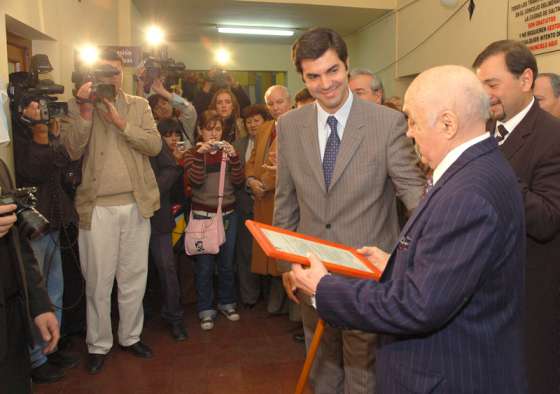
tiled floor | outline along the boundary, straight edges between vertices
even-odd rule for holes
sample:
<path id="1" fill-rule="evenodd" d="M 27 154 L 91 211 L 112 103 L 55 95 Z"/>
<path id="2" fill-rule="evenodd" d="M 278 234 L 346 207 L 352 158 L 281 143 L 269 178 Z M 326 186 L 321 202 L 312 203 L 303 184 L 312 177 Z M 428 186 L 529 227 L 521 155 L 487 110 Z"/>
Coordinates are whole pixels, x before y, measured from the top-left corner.
<path id="1" fill-rule="evenodd" d="M 161 320 L 157 316 L 146 323 L 143 340 L 154 349 L 155 357 L 149 360 L 139 359 L 114 347 L 107 360 L 101 374 L 91 376 L 85 371 L 86 351 L 82 340 L 74 339 L 74 349 L 84 355 L 80 367 L 68 371 L 64 380 L 53 384 L 35 386 L 35 394 L 180 394 L 230 394 L 245 393 L 274 394 L 293 393 L 304 359 L 304 345 L 293 342 L 292 335 L 298 324 L 288 321 L 287 316 L 268 316 L 262 304 L 251 310 L 241 310 L 241 321 L 231 322 L 220 315 L 213 331 L 203 332 L 195 319 L 194 305 L 186 306 L 186 317 L 189 340 L 180 343 L 174 342 Z"/>

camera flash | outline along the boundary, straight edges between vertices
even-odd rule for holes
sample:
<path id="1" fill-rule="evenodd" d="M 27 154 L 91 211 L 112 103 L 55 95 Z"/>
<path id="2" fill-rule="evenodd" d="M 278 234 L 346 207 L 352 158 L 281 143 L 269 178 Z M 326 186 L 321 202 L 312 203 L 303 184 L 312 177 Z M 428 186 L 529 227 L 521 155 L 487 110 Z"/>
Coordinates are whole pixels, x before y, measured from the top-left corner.
<path id="1" fill-rule="evenodd" d="M 79 55 L 80 59 L 84 64 L 89 65 L 93 64 L 94 63 L 98 60 L 98 57 L 99 53 L 98 48 L 92 45 L 84 45 L 79 51 Z"/>
<path id="2" fill-rule="evenodd" d="M 219 48 L 215 53 L 215 61 L 220 65 L 225 65 L 229 64 L 231 59 L 231 55 L 229 51 L 223 48 Z"/>
<path id="3" fill-rule="evenodd" d="M 146 39 L 147 43 L 153 46 L 156 46 L 162 44 L 164 40 L 164 34 L 163 30 L 156 26 L 150 26 L 147 30 L 145 34 Z"/>

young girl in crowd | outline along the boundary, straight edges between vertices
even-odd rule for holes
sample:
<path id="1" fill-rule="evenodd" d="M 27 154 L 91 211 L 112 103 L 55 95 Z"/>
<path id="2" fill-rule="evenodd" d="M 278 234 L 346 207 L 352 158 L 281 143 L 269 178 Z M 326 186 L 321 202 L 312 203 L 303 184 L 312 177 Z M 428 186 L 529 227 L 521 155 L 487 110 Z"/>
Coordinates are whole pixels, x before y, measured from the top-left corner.
<path id="1" fill-rule="evenodd" d="M 222 313 L 231 321 L 236 321 L 240 318 L 236 308 L 236 291 L 233 265 L 238 219 L 235 209 L 235 197 L 234 188 L 244 186 L 244 171 L 239 156 L 231 144 L 223 139 L 223 118 L 215 111 L 209 110 L 202 113 L 199 119 L 199 141 L 196 146 L 187 152 L 185 159 L 185 169 L 188 180 L 192 188 L 192 211 L 194 219 L 209 219 L 215 216 L 217 211 L 220 170 L 223 155 L 227 155 L 227 167 L 224 185 L 222 209 L 226 240 L 217 255 L 203 254 L 196 256 L 195 269 L 195 281 L 197 297 L 197 309 L 203 331 L 213 329 L 216 312 L 213 306 L 213 283 L 214 265 L 217 264 L 218 280 L 218 293 L 217 302 L 218 310 Z M 219 147 L 214 143 L 221 141 Z"/>

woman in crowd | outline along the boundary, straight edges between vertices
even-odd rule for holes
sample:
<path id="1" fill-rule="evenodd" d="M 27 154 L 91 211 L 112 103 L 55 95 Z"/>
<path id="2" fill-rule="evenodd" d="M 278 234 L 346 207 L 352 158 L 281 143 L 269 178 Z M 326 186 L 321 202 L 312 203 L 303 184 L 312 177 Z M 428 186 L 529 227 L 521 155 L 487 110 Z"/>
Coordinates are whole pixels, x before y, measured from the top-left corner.
<path id="1" fill-rule="evenodd" d="M 231 143 L 237 139 L 243 137 L 247 134 L 243 120 L 240 116 L 240 111 L 238 102 L 234 94 L 229 89 L 225 88 L 226 89 L 218 89 L 214 95 L 209 107 L 209 109 L 217 112 L 222 119 L 223 127 L 223 140 Z"/>
<path id="2" fill-rule="evenodd" d="M 213 329 L 216 312 L 213 306 L 213 277 L 215 264 L 217 264 L 218 280 L 218 296 L 217 303 L 219 311 L 225 315 L 230 321 L 236 321 L 240 318 L 236 308 L 235 282 L 233 264 L 237 231 L 238 219 L 235 210 L 235 187 L 241 187 L 244 183 L 243 166 L 239 156 L 231 144 L 223 139 L 223 119 L 216 111 L 209 110 L 202 113 L 199 119 L 199 141 L 196 147 L 188 151 L 185 158 L 185 169 L 188 180 L 192 188 L 192 213 L 194 219 L 209 219 L 215 216 L 217 211 L 220 170 L 223 155 L 227 155 L 227 166 L 223 194 L 222 212 L 226 239 L 217 255 L 203 254 L 196 256 L 195 269 L 195 281 L 197 297 L 197 309 L 203 331 Z M 220 142 L 219 147 L 215 142 Z"/>
<path id="3" fill-rule="evenodd" d="M 275 164 L 276 152 L 276 133 L 275 122 L 271 120 L 263 123 L 260 127 L 250 159 L 246 162 L 245 173 L 248 185 L 254 198 L 254 220 L 267 224 L 272 224 L 274 205 L 276 174 Z M 270 281 L 267 310 L 272 314 L 288 313 L 288 305 L 275 259 L 269 258 L 255 242 L 253 244 L 251 269 L 254 273 L 271 276 Z"/>
<path id="4" fill-rule="evenodd" d="M 182 140 L 181 125 L 176 119 L 170 118 L 158 122 L 158 129 L 163 139 L 162 149 L 158 156 L 149 158 L 154 172 L 160 193 L 160 209 L 154 213 L 151 219 L 150 253 L 159 275 L 163 300 L 161 311 L 162 319 L 168 323 L 171 333 L 175 340 L 182 341 L 186 339 L 187 333 L 183 323 L 183 309 L 180 299 L 180 289 L 177 272 L 175 257 L 172 246 L 172 232 L 175 224 L 171 206 L 182 197 L 182 177 L 183 171 L 179 163 L 184 154 L 180 145 L 176 144 Z"/>
<path id="5" fill-rule="evenodd" d="M 264 292 L 261 286 L 262 280 L 262 276 L 251 272 L 251 261 L 253 240 L 251 235 L 247 229 L 243 224 L 247 219 L 253 219 L 253 198 L 246 188 L 240 188 L 237 193 L 237 210 L 240 220 L 236 253 L 236 261 L 239 283 L 240 297 L 243 304 L 246 308 L 250 308 L 254 307 L 260 297 Z M 265 105 L 260 104 L 256 104 L 245 108 L 243 113 L 248 134 L 244 137 L 235 141 L 234 146 L 240 157 L 244 165 L 249 160 L 255 144 L 255 138 L 262 124 L 272 119 Z"/>
<path id="6" fill-rule="evenodd" d="M 182 97 L 174 93 L 171 93 L 165 89 L 160 79 L 156 79 L 152 84 L 151 90 L 156 93 L 151 95 L 148 99 L 155 121 L 161 121 L 167 119 L 175 119 L 179 121 L 180 129 L 185 145 L 188 149 L 194 146 L 195 142 L 195 130 L 197 115 L 194 106 Z"/>

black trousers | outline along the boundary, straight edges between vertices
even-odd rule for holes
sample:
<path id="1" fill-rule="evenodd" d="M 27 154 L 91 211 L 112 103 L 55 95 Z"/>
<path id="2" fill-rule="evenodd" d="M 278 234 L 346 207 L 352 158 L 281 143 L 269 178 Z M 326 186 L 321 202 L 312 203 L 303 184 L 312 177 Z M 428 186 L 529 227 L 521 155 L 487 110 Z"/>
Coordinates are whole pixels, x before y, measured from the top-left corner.
<path id="1" fill-rule="evenodd" d="M 31 394 L 30 361 L 28 350 L 28 344 L 24 335 L 25 329 L 25 319 L 23 311 L 23 306 L 18 298 L 14 298 L 5 304 L 7 321 L 6 334 L 6 339 L 7 347 L 5 357 L 0 360 L 0 394 Z"/>

